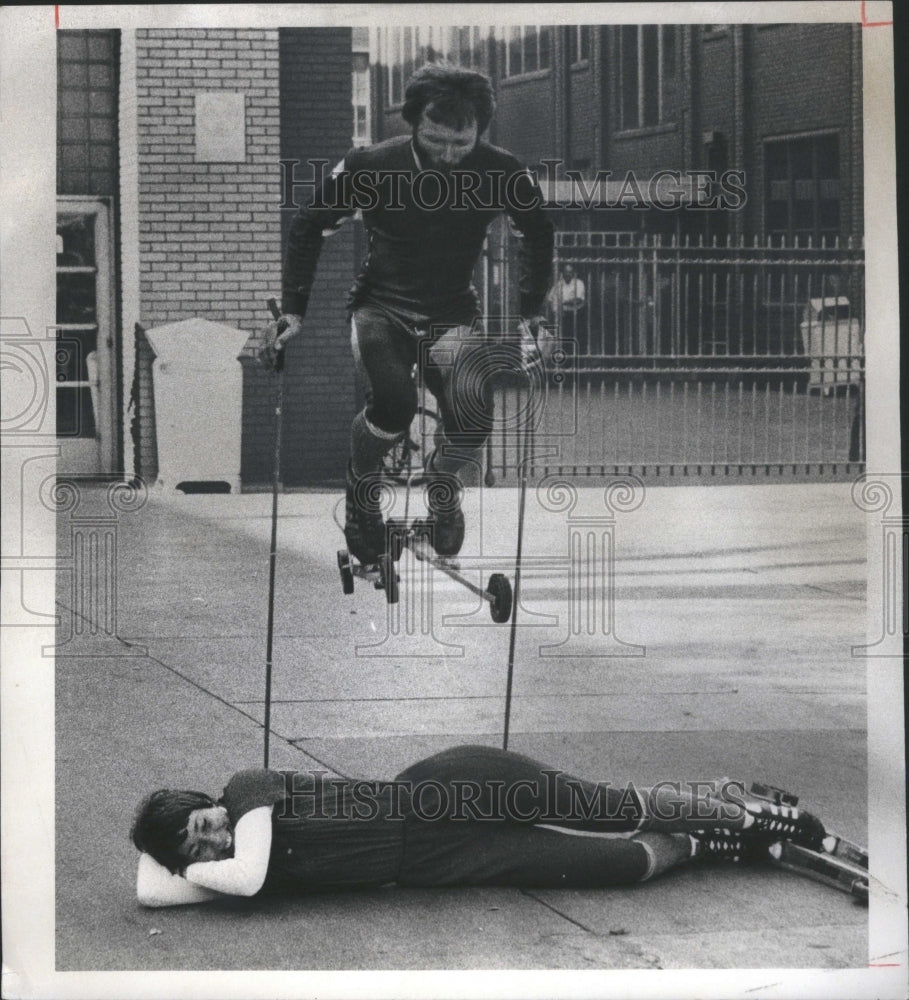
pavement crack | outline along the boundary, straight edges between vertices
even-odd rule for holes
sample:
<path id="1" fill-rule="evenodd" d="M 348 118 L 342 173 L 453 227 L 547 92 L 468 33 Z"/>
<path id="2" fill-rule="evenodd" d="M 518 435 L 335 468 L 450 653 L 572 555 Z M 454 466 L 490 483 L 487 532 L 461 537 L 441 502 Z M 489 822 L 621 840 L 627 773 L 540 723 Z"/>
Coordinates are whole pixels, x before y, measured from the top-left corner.
<path id="1" fill-rule="evenodd" d="M 754 567 L 735 565 L 704 567 L 685 567 L 678 569 L 630 569 L 623 566 L 616 570 L 621 577 L 690 575 L 695 573 L 699 576 L 706 574 L 727 574 L 741 572 L 757 575 L 776 570 L 819 568 L 825 568 L 835 566 L 858 566 L 866 564 L 865 558 L 850 558 L 796 562 L 770 562 Z M 567 577 L 568 573 L 563 573 L 561 577 Z M 550 571 L 546 576 L 552 576 Z"/>
<path id="2" fill-rule="evenodd" d="M 161 667 L 193 687 L 200 692 L 207 695 L 224 706 L 254 723 L 257 727 L 264 730 L 264 723 L 248 712 L 244 711 L 238 704 L 230 701 L 184 674 L 179 670 L 171 666 L 152 655 L 147 655 L 147 659 Z M 277 739 L 282 741 L 296 751 L 303 754 L 314 762 L 327 768 L 334 773 L 344 778 L 353 778 L 301 747 L 291 739 L 276 732 L 269 728 L 269 733 Z"/>
<path id="3" fill-rule="evenodd" d="M 529 890 L 520 890 L 522 895 L 534 900 L 555 914 L 587 933 L 595 936 L 599 936 L 596 931 L 570 916 Z"/>
<path id="4" fill-rule="evenodd" d="M 70 638 L 61 643 L 55 642 L 52 647 L 56 656 L 79 655 L 72 653 L 67 653 L 65 646 L 71 641 L 92 640 L 111 641 L 119 644 L 127 650 L 145 650 L 144 646 L 134 640 L 127 640 L 115 633 L 103 631 L 93 631 L 97 625 L 97 621 L 78 611 L 65 602 L 57 599 L 54 604 L 59 608 L 69 613 L 74 621 L 78 620 L 90 627 L 80 635 Z"/>
<path id="5" fill-rule="evenodd" d="M 828 587 L 824 587 L 816 584 L 804 584 L 805 589 L 816 591 L 844 599 L 863 602 L 867 599 L 864 595 L 855 595 L 842 592 L 842 590 Z"/>
<path id="6" fill-rule="evenodd" d="M 502 700 L 500 695 L 461 695 L 439 696 L 393 696 L 332 698 L 272 699 L 271 704 L 294 705 L 314 704 L 319 705 L 365 703 L 409 703 L 487 701 L 497 702 Z M 559 693 L 558 697 L 568 700 L 573 699 L 616 697 L 638 697 L 652 692 L 631 690 L 607 691 L 594 692 Z M 685 696 L 696 697 L 739 694 L 739 688 L 669 690 L 657 692 L 662 696 Z M 550 698 L 554 696 L 551 691 L 537 694 L 515 694 L 513 700 Z M 237 704 L 263 704 L 262 699 L 238 700 Z"/>

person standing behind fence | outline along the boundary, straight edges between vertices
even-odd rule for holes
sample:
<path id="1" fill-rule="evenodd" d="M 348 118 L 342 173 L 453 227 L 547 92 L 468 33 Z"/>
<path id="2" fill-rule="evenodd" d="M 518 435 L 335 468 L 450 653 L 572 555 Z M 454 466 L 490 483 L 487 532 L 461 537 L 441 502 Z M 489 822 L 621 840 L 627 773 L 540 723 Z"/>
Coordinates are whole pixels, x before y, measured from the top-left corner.
<path id="1" fill-rule="evenodd" d="M 471 279 L 490 223 L 504 212 L 520 233 L 519 314 L 525 335 L 522 351 L 533 355 L 551 278 L 554 232 L 534 176 L 511 154 L 480 139 L 496 108 L 491 82 L 482 73 L 431 63 L 418 70 L 406 85 L 402 115 L 413 131 L 368 148 L 351 150 L 293 221 L 287 244 L 283 278 L 283 310 L 273 342 L 264 344 L 262 358 L 267 367 L 301 329 L 323 239 L 359 208 L 368 234 L 368 253 L 349 300 L 354 356 L 366 384 L 366 406 L 353 420 L 348 472 L 345 534 L 351 554 L 362 563 L 374 563 L 386 547 L 385 531 L 375 479 L 384 457 L 408 431 L 417 409 L 417 390 L 412 377 L 413 366 L 420 362 L 423 381 L 439 402 L 443 431 L 426 463 L 426 496 L 434 549 L 442 556 L 459 552 L 464 535 L 459 472 L 479 459 L 492 426 L 492 369 L 508 363 L 498 351 L 494 363 L 478 325 L 481 304 Z"/>
<path id="2" fill-rule="evenodd" d="M 589 340 L 585 321 L 586 317 L 586 292 L 585 283 L 576 274 L 571 263 L 565 263 L 562 268 L 561 276 L 550 292 L 549 299 L 556 323 L 560 326 L 559 334 L 565 341 L 577 343 L 576 351 L 579 357 L 587 354 L 589 350 Z"/>

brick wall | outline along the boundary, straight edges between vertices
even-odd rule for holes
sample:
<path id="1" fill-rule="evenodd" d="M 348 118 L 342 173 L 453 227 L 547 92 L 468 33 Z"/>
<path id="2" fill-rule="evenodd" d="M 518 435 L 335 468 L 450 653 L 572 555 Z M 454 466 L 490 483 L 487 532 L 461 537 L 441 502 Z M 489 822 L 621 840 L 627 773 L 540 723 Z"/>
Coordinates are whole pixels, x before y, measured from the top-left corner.
<path id="1" fill-rule="evenodd" d="M 854 24 L 765 25 L 727 26 L 709 32 L 703 25 L 682 26 L 677 33 L 678 87 L 665 98 L 679 106 L 673 127 L 630 135 L 619 134 L 616 28 L 608 25 L 593 33 L 592 64 L 586 71 L 568 70 L 564 86 L 554 75 L 565 59 L 558 50 L 566 41 L 565 32 L 555 32 L 554 71 L 546 76 L 495 80 L 498 96 L 494 141 L 531 164 L 567 153 L 570 159 L 585 158 L 585 148 L 598 147 L 592 159 L 619 176 L 628 169 L 646 176 L 662 168 L 686 169 L 713 166 L 702 136 L 709 130 L 723 135 L 729 168 L 746 168 L 749 200 L 744 210 L 727 219 L 731 231 L 757 235 L 762 225 L 763 136 L 835 127 L 841 134 L 842 233 L 862 232 L 861 29 Z M 380 100 L 376 112 L 382 137 L 406 130 L 397 110 L 382 109 Z M 639 217 L 614 218 L 602 211 L 589 221 L 596 227 L 639 227 Z M 705 218 L 692 213 L 682 223 L 697 233 Z M 567 90 L 564 114 L 556 104 Z M 562 123 L 569 125 L 568 142 L 562 131 Z M 652 216 L 647 224 L 667 221 Z M 603 123 L 597 138 L 594 125 Z"/>
<path id="2" fill-rule="evenodd" d="M 277 208 L 280 203 L 278 37 L 277 30 L 198 29 L 145 29 L 136 31 L 136 108 L 139 191 L 139 246 L 141 325 L 146 329 L 194 316 L 229 324 L 252 334 L 251 351 L 266 320 L 264 298 L 279 291 L 281 250 Z M 195 94 L 210 91 L 239 91 L 245 95 L 246 153 L 243 162 L 196 162 Z M 254 402 L 243 411 L 244 442 L 251 436 L 250 422 L 261 418 Z M 256 481 L 248 473 L 249 455 L 244 447 L 243 481 Z M 148 436 L 145 432 L 138 453 L 147 451 Z"/>
<path id="3" fill-rule="evenodd" d="M 696 26 L 693 30 L 699 72 L 693 95 L 699 126 L 698 131 L 715 131 L 723 134 L 730 143 L 734 125 L 733 119 L 734 111 L 732 96 L 734 91 L 733 70 L 733 46 L 731 25 L 715 33 L 705 34 L 700 26 Z M 699 161 L 692 165 L 702 168 L 706 166 L 700 133 L 693 136 L 694 148 L 699 151 Z"/>
<path id="4" fill-rule="evenodd" d="M 763 139 L 768 136 L 779 137 L 800 133 L 835 130 L 839 137 L 841 231 L 844 235 L 861 232 L 861 215 L 855 211 L 854 191 L 861 192 L 862 176 L 853 156 L 853 143 L 861 144 L 861 129 L 853 131 L 852 94 L 855 70 L 853 35 L 860 29 L 850 24 L 819 24 L 815 25 L 787 25 L 752 28 L 751 72 L 762 85 L 753 89 L 749 101 L 754 137 L 753 161 L 755 169 L 755 182 L 752 186 L 756 204 L 763 196 Z M 859 51 L 857 86 L 861 92 L 861 64 Z"/>
<path id="5" fill-rule="evenodd" d="M 347 221 L 338 232 L 325 240 L 301 337 L 289 348 L 285 375 L 284 442 L 281 473 L 286 486 L 342 482 L 348 460 L 350 423 L 358 405 L 346 307 L 347 296 L 359 262 L 355 257 L 356 222 Z M 310 159 L 338 162 L 350 148 L 353 128 L 351 96 L 352 77 L 351 30 L 347 28 L 280 29 L 281 158 L 300 160 L 297 177 L 311 177 Z M 285 238 L 295 212 L 289 209 L 281 213 L 281 228 Z M 299 190 L 297 201 L 305 202 L 305 191 Z"/>
<path id="6" fill-rule="evenodd" d="M 633 136 L 623 135 L 614 136 L 612 142 L 612 155 L 606 166 L 613 172 L 613 179 L 621 180 L 627 171 L 634 171 L 638 179 L 645 181 L 658 170 L 668 167 L 678 169 L 682 166 L 681 156 L 682 146 L 681 132 L 677 124 L 652 133 Z"/>
<path id="7" fill-rule="evenodd" d="M 516 77 L 500 81 L 497 86 L 498 105 L 496 115 L 497 136 L 496 144 L 508 150 L 525 163 L 534 164 L 545 158 L 559 155 L 559 138 L 555 134 L 555 110 L 553 73 L 549 72 L 542 76 L 525 78 Z"/>
<path id="8" fill-rule="evenodd" d="M 851 24 L 817 24 L 770 26 L 752 29 L 752 72 L 762 85 L 754 88 L 751 95 L 756 132 L 769 134 L 782 134 L 790 131 L 818 129 L 831 125 L 848 126 L 850 42 Z"/>
<path id="9" fill-rule="evenodd" d="M 568 159 L 572 162 L 587 160 L 592 168 L 596 160 L 596 145 L 598 134 L 597 124 L 598 106 L 596 99 L 596 88 L 592 85 L 593 74 L 589 66 L 569 68 L 569 76 L 567 102 L 569 137 Z"/>
<path id="10" fill-rule="evenodd" d="M 850 53 L 850 75 L 851 79 L 850 98 L 850 121 L 848 159 L 849 167 L 848 187 L 844 192 L 844 204 L 848 198 L 848 233 L 864 236 L 864 193 L 863 176 L 864 158 L 863 135 L 863 99 L 862 26 L 855 24 L 851 26 Z"/>
<path id="11" fill-rule="evenodd" d="M 693 137 L 695 166 L 707 166 L 700 143 L 702 130 L 716 130 L 726 137 L 730 167 L 745 168 L 748 203 L 740 218 L 745 234 L 760 234 L 763 222 L 764 138 L 832 130 L 840 135 L 841 231 L 845 236 L 862 232 L 861 120 L 855 106 L 861 104 L 861 63 L 859 27 L 849 24 L 778 25 L 741 27 L 741 43 L 737 52 L 735 27 L 715 32 L 694 28 L 694 66 L 693 106 L 696 125 Z"/>
<path id="12" fill-rule="evenodd" d="M 682 169 L 684 165 L 682 155 L 684 140 L 680 102 L 679 87 L 664 91 L 666 106 L 673 109 L 666 123 L 656 128 L 629 134 L 621 131 L 620 96 L 618 83 L 619 51 L 619 32 L 617 27 L 609 26 L 600 36 L 601 51 L 596 74 L 591 80 L 592 88 L 601 88 L 603 94 L 604 126 L 601 147 L 603 151 L 602 168 L 612 171 L 613 180 L 621 180 L 627 171 L 634 171 L 638 178 L 645 179 L 660 169 L 669 168 Z M 639 213 L 627 214 L 624 221 L 609 218 L 609 213 L 605 213 L 604 227 L 616 224 L 624 228 L 636 228 L 640 226 Z M 677 44 L 680 49 L 684 29 L 677 29 Z"/>
<path id="13" fill-rule="evenodd" d="M 271 222 L 280 199 L 277 31 L 180 28 L 137 32 L 137 103 L 140 180 L 140 249 L 143 265 L 142 295 L 143 325 L 147 328 L 197 315 L 254 332 L 263 326 L 265 293 L 277 287 L 280 265 L 279 233 Z M 246 96 L 247 152 L 243 163 L 195 163 L 194 95 L 199 91 L 242 91 Z"/>

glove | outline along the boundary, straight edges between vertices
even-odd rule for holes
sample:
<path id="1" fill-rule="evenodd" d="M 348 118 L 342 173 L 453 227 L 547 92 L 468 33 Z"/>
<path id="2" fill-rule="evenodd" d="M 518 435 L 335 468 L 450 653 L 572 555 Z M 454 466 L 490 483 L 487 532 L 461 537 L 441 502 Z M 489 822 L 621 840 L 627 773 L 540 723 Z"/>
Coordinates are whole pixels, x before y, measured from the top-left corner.
<path id="1" fill-rule="evenodd" d="M 548 360 L 552 350 L 553 336 L 546 326 L 545 317 L 539 315 L 529 318 L 519 320 L 521 368 L 528 373 L 543 366 L 544 362 Z"/>
<path id="2" fill-rule="evenodd" d="M 276 320 L 269 323 L 265 331 L 265 341 L 259 355 L 260 362 L 266 370 L 277 372 L 283 368 L 283 351 L 288 340 L 299 333 L 302 329 L 302 316 L 295 314 L 283 314 Z"/>

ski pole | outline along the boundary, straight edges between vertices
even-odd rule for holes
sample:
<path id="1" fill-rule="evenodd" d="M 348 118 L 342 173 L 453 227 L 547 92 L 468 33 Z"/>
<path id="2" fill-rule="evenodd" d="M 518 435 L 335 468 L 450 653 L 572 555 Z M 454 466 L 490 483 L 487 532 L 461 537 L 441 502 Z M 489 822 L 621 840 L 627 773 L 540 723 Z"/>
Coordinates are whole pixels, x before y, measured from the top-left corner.
<path id="1" fill-rule="evenodd" d="M 274 361 L 274 369 L 276 376 L 274 450 L 269 573 L 265 683 L 264 732 L 264 768 L 269 769 L 269 755 L 274 618 L 274 603 L 277 545 L 277 525 L 282 427 L 284 350 L 277 352 Z M 275 321 L 281 316 L 275 299 L 268 299 L 268 307 Z"/>
<path id="2" fill-rule="evenodd" d="M 532 393 L 532 380 L 528 373 L 527 417 L 519 451 L 518 471 L 519 487 L 519 500 L 516 557 L 513 593 L 513 601 L 510 626 L 503 736 L 503 750 L 508 748 L 516 640 L 517 616 L 520 597 L 524 523 L 525 517 L 527 474 L 527 467 L 532 452 L 530 446 L 533 430 L 532 424 L 533 414 L 530 405 L 530 397 Z"/>

